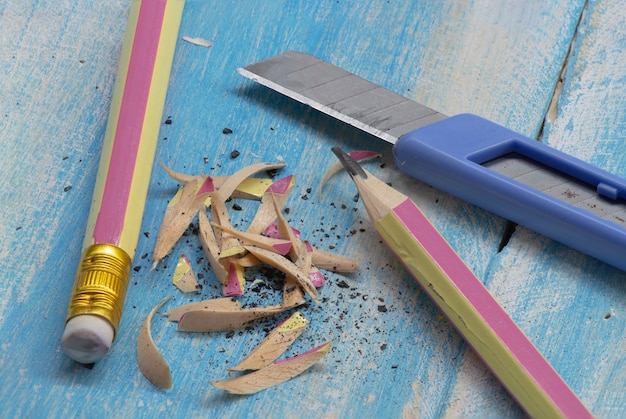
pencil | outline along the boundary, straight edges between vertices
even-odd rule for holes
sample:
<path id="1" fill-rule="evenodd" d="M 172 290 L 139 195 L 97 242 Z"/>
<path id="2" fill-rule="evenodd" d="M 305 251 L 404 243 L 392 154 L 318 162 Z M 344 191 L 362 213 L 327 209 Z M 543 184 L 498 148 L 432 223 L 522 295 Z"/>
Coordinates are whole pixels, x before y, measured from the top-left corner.
<path id="1" fill-rule="evenodd" d="M 77 271 L 69 303 L 64 332 L 61 341 L 62 350 L 74 360 L 86 364 L 96 362 L 106 355 L 117 333 L 127 289 L 133 256 L 137 245 L 172 62 L 185 0 L 132 0 L 103 145 L 83 247 L 83 255 Z"/>
<path id="2" fill-rule="evenodd" d="M 359 192 L 362 201 L 377 231 L 391 251 L 396 255 L 425 292 L 430 296 L 465 339 L 469 343 L 512 396 L 531 417 L 593 417 L 572 391 L 491 295 L 481 282 L 471 271 L 427 219 L 413 201 L 361 168 L 356 161 L 338 147 L 334 147 L 333 151 L 350 174 Z"/>

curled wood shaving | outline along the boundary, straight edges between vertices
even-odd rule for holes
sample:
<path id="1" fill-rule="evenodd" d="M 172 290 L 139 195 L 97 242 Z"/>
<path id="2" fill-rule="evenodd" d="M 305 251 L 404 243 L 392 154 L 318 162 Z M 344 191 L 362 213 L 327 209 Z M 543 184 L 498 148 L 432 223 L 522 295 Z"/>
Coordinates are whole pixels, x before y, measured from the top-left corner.
<path id="1" fill-rule="evenodd" d="M 150 328 L 153 315 L 158 310 L 173 297 L 169 296 L 161 300 L 157 305 L 153 307 L 144 321 L 139 333 L 137 348 L 137 359 L 139 368 L 145 377 L 154 385 L 163 389 L 168 389 L 172 387 L 172 379 L 169 365 L 156 346 L 152 338 Z"/>
<path id="2" fill-rule="evenodd" d="M 238 239 L 230 234 L 222 230 L 217 231 L 215 236 L 220 248 L 218 256 L 220 259 L 242 254 L 245 252 Z M 228 228 L 232 228 L 229 216 L 224 202 L 218 193 L 212 193 L 211 196 L 212 200 L 211 209 L 212 218 L 216 224 Z"/>
<path id="3" fill-rule="evenodd" d="M 241 303 L 231 298 L 224 297 L 212 299 L 191 303 L 174 308 L 165 313 L 169 321 L 178 322 L 183 315 L 184 314 L 191 311 L 206 310 L 214 310 L 233 311 L 241 309 Z"/>
<path id="4" fill-rule="evenodd" d="M 233 261 L 229 261 L 229 265 L 227 279 L 226 283 L 224 286 L 224 295 L 228 297 L 231 296 L 239 296 L 244 294 L 245 286 L 244 267 Z"/>
<path id="5" fill-rule="evenodd" d="M 278 232 L 281 237 L 290 241 L 292 245 L 289 255 L 293 261 L 297 263 L 298 259 L 301 259 L 307 253 L 306 249 L 302 249 L 301 240 L 294 233 L 294 232 L 283 215 L 282 212 L 273 196 L 271 196 L 272 203 L 274 206 L 274 211 L 276 215 Z M 298 266 L 302 268 L 299 264 Z"/>
<path id="6" fill-rule="evenodd" d="M 292 174 L 275 182 L 264 192 L 261 204 L 249 226 L 247 232 L 251 234 L 260 234 L 268 227 L 276 217 L 275 208 L 283 208 L 295 184 L 295 178 Z"/>
<path id="7" fill-rule="evenodd" d="M 204 192 L 203 186 L 206 182 L 200 185 L 197 180 L 193 179 L 184 186 L 180 195 L 180 198 L 173 202 L 167 207 L 161 227 L 158 233 L 153 254 L 153 264 L 152 268 L 154 269 L 161 259 L 165 257 L 171 251 L 175 244 L 182 235 L 196 215 L 200 204 L 207 198 L 209 192 Z"/>
<path id="8" fill-rule="evenodd" d="M 228 233 L 237 238 L 244 244 L 252 245 L 271 251 L 278 253 L 285 256 L 290 250 L 293 244 L 288 240 L 278 239 L 265 236 L 258 234 L 253 234 L 226 227 L 212 222 L 212 226 L 217 229 Z"/>
<path id="9" fill-rule="evenodd" d="M 172 278 L 172 283 L 181 291 L 185 293 L 193 292 L 197 292 L 201 290 L 202 286 L 198 284 L 197 280 L 189 260 L 184 254 L 180 256 Z"/>
<path id="10" fill-rule="evenodd" d="M 272 185 L 272 180 L 265 178 L 246 178 L 236 188 L 231 195 L 231 198 L 239 198 L 251 200 L 261 200 L 265 190 Z M 225 175 L 220 183 L 214 181 L 217 189 L 219 189 L 227 178 Z"/>
<path id="11" fill-rule="evenodd" d="M 281 304 L 267 306 L 241 309 L 243 308 L 229 309 L 217 308 L 187 311 L 178 319 L 178 331 L 195 332 L 214 332 L 236 330 L 244 328 L 257 320 L 276 315 L 292 308 Z"/>
<path id="12" fill-rule="evenodd" d="M 293 247 L 298 247 L 297 256 L 295 260 L 295 265 L 301 269 L 305 274 L 309 274 L 309 278 L 313 269 L 312 262 L 312 257 L 311 252 L 307 251 L 307 247 L 305 243 L 297 239 L 298 240 L 294 243 Z"/>
<path id="13" fill-rule="evenodd" d="M 320 303 L 315 286 L 311 282 L 308 274 L 301 269 L 288 259 L 270 251 L 253 246 L 244 246 L 247 250 L 263 262 L 268 264 L 294 277 L 301 288 L 318 304 Z"/>
<path id="14" fill-rule="evenodd" d="M 310 249 L 308 250 L 312 252 L 312 263 L 317 267 L 335 272 L 341 272 L 345 273 L 358 271 L 359 266 L 359 260 L 317 249 L 305 241 Z M 265 229 L 264 234 L 269 237 L 280 238 L 282 237 L 278 230 L 278 226 L 277 222 L 273 222 Z M 300 232 L 292 227 L 291 230 L 295 237 L 300 237 Z"/>
<path id="15" fill-rule="evenodd" d="M 280 234 L 278 229 L 278 225 L 276 221 L 272 221 L 263 232 L 263 234 L 269 237 L 280 238 L 282 238 L 281 234 Z M 290 228 L 295 236 L 295 237 L 299 238 L 301 235 L 300 231 L 292 227 Z"/>
<path id="16" fill-rule="evenodd" d="M 217 279 L 222 284 L 226 284 L 228 273 L 226 269 L 221 263 L 219 259 L 220 248 L 209 220 L 205 209 L 200 211 L 199 212 L 199 236 L 205 256 L 206 256 Z"/>
<path id="17" fill-rule="evenodd" d="M 299 285 L 297 281 L 293 276 L 287 275 L 283 287 L 283 305 L 288 306 L 297 306 L 305 303 L 305 295 L 303 289 Z"/>
<path id="18" fill-rule="evenodd" d="M 169 168 L 161 161 L 160 162 L 161 166 L 171 178 L 181 183 L 186 184 L 194 180 L 201 184 L 209 177 L 206 175 L 190 175 L 181 173 L 173 170 Z"/>
<path id="19" fill-rule="evenodd" d="M 277 215 L 277 228 L 280 236 L 288 239 L 292 244 L 292 249 L 289 254 L 292 260 L 298 268 L 302 269 L 303 274 L 308 275 L 312 284 L 317 288 L 322 287 L 325 283 L 325 276 L 316 268 L 312 262 L 312 247 L 305 242 L 299 239 L 299 234 L 294 233 L 297 231 L 290 226 L 278 207 L 274 207 Z"/>
<path id="20" fill-rule="evenodd" d="M 252 394 L 284 382 L 295 377 L 308 369 L 328 353 L 333 343 L 328 342 L 302 354 L 273 363 L 259 370 L 240 376 L 210 383 L 217 388 L 223 389 L 231 393 L 245 395 Z"/>
<path id="21" fill-rule="evenodd" d="M 272 180 L 265 178 L 247 178 L 242 181 L 231 194 L 231 197 L 255 200 L 260 200 L 262 197 L 265 190 L 272 185 Z M 183 184 L 186 184 L 195 179 L 200 184 L 204 183 L 209 176 L 207 175 L 190 175 L 175 171 L 169 168 L 161 161 L 160 163 L 162 167 L 171 178 Z M 230 176 L 211 176 L 212 182 L 215 188 L 219 189 Z"/>
<path id="22" fill-rule="evenodd" d="M 281 162 L 276 163 L 261 163 L 248 166 L 243 168 L 227 178 L 223 184 L 218 189 L 218 196 L 222 201 L 226 201 L 231 196 L 233 192 L 239 185 L 243 181 L 254 174 L 262 171 L 278 169 L 285 167 L 287 163 Z"/>
<path id="23" fill-rule="evenodd" d="M 236 259 L 236 262 L 240 265 L 244 267 L 253 267 L 257 266 L 261 263 L 260 260 L 253 255 L 249 253 L 247 253 L 247 254 Z"/>
<path id="24" fill-rule="evenodd" d="M 233 371 L 256 370 L 260 369 L 268 365 L 281 356 L 290 345 L 300 336 L 307 326 L 309 322 L 301 312 L 297 311 L 290 316 L 283 322 L 275 328 L 237 365 L 228 369 Z"/>

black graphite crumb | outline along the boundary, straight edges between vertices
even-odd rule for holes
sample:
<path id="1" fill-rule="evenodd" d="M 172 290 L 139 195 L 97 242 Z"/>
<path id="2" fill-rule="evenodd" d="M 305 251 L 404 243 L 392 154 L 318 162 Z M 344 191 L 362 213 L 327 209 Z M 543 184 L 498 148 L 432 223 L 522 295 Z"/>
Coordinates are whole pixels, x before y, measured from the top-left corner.
<path id="1" fill-rule="evenodd" d="M 387 308 L 386 305 L 378 305 L 378 312 L 384 313 L 387 312 Z"/>
<path id="2" fill-rule="evenodd" d="M 64 192 L 67 192 L 71 190 L 72 188 L 73 187 L 69 185 L 63 188 Z"/>
<path id="3" fill-rule="evenodd" d="M 242 209 L 243 208 L 239 205 L 235 203 L 232 205 L 232 209 L 237 211 L 241 211 Z"/>
<path id="4" fill-rule="evenodd" d="M 337 283 L 337 285 L 338 287 L 343 288 L 349 288 L 349 285 L 344 281 L 342 280 Z"/>
<path id="5" fill-rule="evenodd" d="M 163 122 L 167 125 L 171 125 L 172 124 L 172 120 L 170 116 L 168 116 L 168 118 Z"/>
<path id="6" fill-rule="evenodd" d="M 240 152 L 239 151 L 235 149 L 236 150 L 234 150 L 230 153 L 230 157 L 233 159 L 237 158 L 240 154 Z"/>
<path id="7" fill-rule="evenodd" d="M 233 130 L 229 128 L 225 127 L 227 128 L 223 128 L 222 133 L 228 135 L 228 134 L 232 134 L 233 132 Z"/>

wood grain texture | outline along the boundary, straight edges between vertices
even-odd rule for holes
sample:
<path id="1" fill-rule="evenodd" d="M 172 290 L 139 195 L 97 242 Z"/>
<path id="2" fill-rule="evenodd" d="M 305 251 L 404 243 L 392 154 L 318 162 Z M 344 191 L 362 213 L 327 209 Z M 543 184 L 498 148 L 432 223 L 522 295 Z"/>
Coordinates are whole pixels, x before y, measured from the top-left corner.
<path id="1" fill-rule="evenodd" d="M 232 396 L 210 386 L 209 382 L 229 377 L 226 368 L 240 361 L 276 323 L 270 320 L 229 337 L 225 334 L 184 334 L 157 313 L 151 334 L 172 368 L 173 388 L 169 391 L 156 390 L 137 369 L 135 349 L 138 331 L 149 310 L 167 294 L 177 296 L 167 307 L 218 296 L 220 288 L 203 260 L 197 237 L 187 236 L 157 270 L 150 271 L 152 249 L 167 202 L 179 186 L 155 164 L 146 210 L 131 284 L 117 340 L 108 356 L 90 370 L 75 364 L 59 350 L 65 312 L 81 246 L 129 4 L 121 0 L 107 2 L 23 0 L 0 3 L 0 177 L 0 369 L 0 406 L 5 416 L 69 416 L 119 417 L 190 416 L 360 417 L 523 416 L 519 408 L 377 238 L 348 178 L 337 175 L 318 196 L 316 187 L 333 160 L 331 145 L 382 151 L 384 167 L 372 162 L 365 168 L 410 196 L 597 417 L 626 416 L 626 315 L 626 274 L 520 227 L 502 253 L 496 251 L 506 221 L 400 174 L 393 166 L 389 146 L 243 79 L 234 69 L 290 49 L 306 51 L 445 113 L 475 112 L 531 137 L 541 134 L 548 144 L 626 177 L 624 138 L 626 78 L 624 11 L 618 0 L 476 1 L 252 1 L 187 0 L 180 35 L 212 40 L 211 49 L 178 40 L 164 116 L 172 121 L 162 126 L 156 157 L 176 171 L 226 175 L 254 162 L 284 160 L 289 164 L 280 174 L 296 174 L 296 185 L 288 204 L 290 221 L 318 248 L 363 258 L 361 271 L 350 275 L 331 274 L 319 294 L 327 303 L 302 309 L 311 325 L 286 355 L 293 355 L 331 338 L 334 347 L 321 363 L 292 381 L 249 397 Z M 183 296 L 170 283 L 180 252 L 188 255 L 205 288 L 198 296 Z M 567 65 L 555 119 L 544 120 L 571 43 L 575 43 Z M 260 292 L 250 292 L 242 301 L 275 303 L 279 297 L 272 289 L 256 285 L 269 296 L 261 301 Z M 251 220 L 255 204 L 243 203 L 244 211 L 230 213 L 241 225 Z M 236 149 L 242 154 L 233 160 L 229 154 Z"/>

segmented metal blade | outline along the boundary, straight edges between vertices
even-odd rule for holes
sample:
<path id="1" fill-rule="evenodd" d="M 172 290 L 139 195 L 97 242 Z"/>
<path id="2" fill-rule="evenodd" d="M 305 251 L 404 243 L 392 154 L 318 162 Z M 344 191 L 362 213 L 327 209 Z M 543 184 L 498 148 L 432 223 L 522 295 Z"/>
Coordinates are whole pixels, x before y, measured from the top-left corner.
<path id="1" fill-rule="evenodd" d="M 377 85 L 320 59 L 305 53 L 290 51 L 236 70 L 242 75 L 298 101 L 378 137 L 393 144 L 403 134 L 445 118 L 445 116 L 429 108 Z"/>

